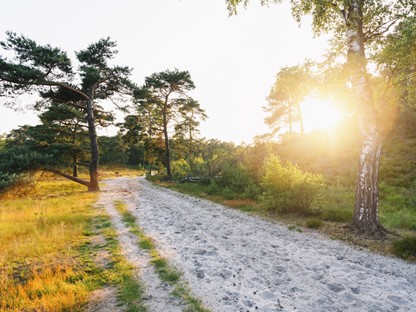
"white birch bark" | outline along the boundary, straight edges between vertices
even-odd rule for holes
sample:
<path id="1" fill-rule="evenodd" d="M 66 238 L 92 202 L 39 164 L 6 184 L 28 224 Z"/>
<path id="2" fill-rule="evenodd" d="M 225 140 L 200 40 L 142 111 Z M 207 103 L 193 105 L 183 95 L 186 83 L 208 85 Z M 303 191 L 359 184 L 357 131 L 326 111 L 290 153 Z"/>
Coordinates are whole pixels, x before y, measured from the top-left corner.
<path id="1" fill-rule="evenodd" d="M 352 224 L 352 229 L 360 233 L 371 234 L 381 233 L 382 231 L 378 215 L 378 182 L 379 164 L 381 152 L 381 139 L 377 125 L 375 108 L 366 68 L 366 59 L 364 47 L 364 37 L 362 23 L 362 1 L 358 0 L 352 0 L 349 17 L 346 21 L 346 31 L 348 42 L 348 63 L 350 70 L 350 77 L 356 103 L 361 137 L 361 150 L 359 160 L 359 168 L 357 177 L 356 194 L 354 213 Z"/>

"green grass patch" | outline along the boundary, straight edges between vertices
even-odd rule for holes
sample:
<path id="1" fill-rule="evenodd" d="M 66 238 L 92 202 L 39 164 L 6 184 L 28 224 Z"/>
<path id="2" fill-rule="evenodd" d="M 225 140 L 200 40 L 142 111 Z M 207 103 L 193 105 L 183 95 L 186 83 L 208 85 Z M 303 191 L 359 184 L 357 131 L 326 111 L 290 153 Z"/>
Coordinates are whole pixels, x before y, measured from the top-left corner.
<path id="1" fill-rule="evenodd" d="M 307 219 L 305 223 L 306 227 L 313 229 L 317 229 L 321 227 L 322 227 L 323 223 L 322 220 L 315 218 L 310 218 L 312 219 Z"/>
<path id="2" fill-rule="evenodd" d="M 173 267 L 168 264 L 168 261 L 164 258 L 153 258 L 151 262 L 154 266 L 156 270 L 157 273 L 162 281 L 166 282 L 171 285 L 175 284 L 179 281 L 181 277 L 181 273 L 178 271 Z"/>
<path id="3" fill-rule="evenodd" d="M 143 290 L 143 286 L 139 283 L 137 281 L 131 272 L 128 272 L 128 274 L 123 274 L 122 280 L 120 284 L 120 291 L 118 297 L 120 301 L 126 306 L 125 312 L 146 312 L 147 309 L 143 302 L 143 296 L 142 298 Z"/>
<path id="4" fill-rule="evenodd" d="M 340 222 L 348 222 L 352 220 L 353 214 L 353 208 L 351 207 L 350 209 L 334 208 L 328 208 L 322 211 L 321 214 L 320 218 L 323 220 L 327 221 Z"/>
<path id="5" fill-rule="evenodd" d="M 140 248 L 147 250 L 155 250 L 156 248 L 154 243 L 152 239 L 143 235 L 141 235 L 141 238 L 139 240 L 139 244 Z"/>
<path id="6" fill-rule="evenodd" d="M 134 269 L 125 259 L 121 254 L 116 232 L 111 226 L 102 226 L 103 224 L 107 225 L 111 221 L 107 215 L 102 214 L 95 221 L 95 235 L 102 235 L 105 239 L 105 244 L 101 245 L 96 245 L 86 244 L 83 254 L 84 258 L 84 262 L 88 264 L 90 279 L 89 283 L 92 289 L 100 288 L 106 286 L 115 286 L 118 290 L 117 297 L 119 301 L 126 309 L 126 311 L 145 312 L 147 309 L 143 302 L 143 285 L 134 277 Z M 96 251 L 107 250 L 110 256 L 105 267 L 98 266 L 92 258 Z"/>
<path id="7" fill-rule="evenodd" d="M 413 236 L 408 236 L 394 242 L 393 243 L 393 251 L 396 256 L 409 260 L 415 260 L 416 258 L 416 235 L 411 235 Z"/>
<path id="8" fill-rule="evenodd" d="M 135 226 L 136 219 L 128 210 L 125 205 L 123 201 L 117 200 L 118 201 L 114 201 L 115 208 L 116 208 L 118 212 L 122 215 L 122 221 L 126 223 L 128 226 L 133 227 Z"/>

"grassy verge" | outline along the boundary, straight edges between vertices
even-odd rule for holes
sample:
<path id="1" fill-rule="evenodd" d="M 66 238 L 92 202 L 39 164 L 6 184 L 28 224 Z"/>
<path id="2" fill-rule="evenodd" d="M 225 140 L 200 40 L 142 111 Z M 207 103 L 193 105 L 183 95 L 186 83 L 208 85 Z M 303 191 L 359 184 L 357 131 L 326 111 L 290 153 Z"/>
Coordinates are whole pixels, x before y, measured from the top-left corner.
<path id="1" fill-rule="evenodd" d="M 98 214 L 92 206 L 97 199 L 98 194 L 85 192 L 84 187 L 64 179 L 43 177 L 41 182 L 35 185 L 30 194 L 17 197 L 15 192 L 5 194 L 0 203 L 0 311 L 77 311 L 82 309 L 89 299 L 92 291 L 107 284 L 119 285 L 122 294 L 131 287 L 132 271 L 119 254 L 115 246 L 116 240 L 109 227 L 110 223 L 107 217 Z M 100 250 L 111 250 L 108 267 L 102 269 L 94 261 L 92 255 Z M 96 245 L 93 241 L 97 231 L 104 231 L 105 243 Z M 120 300 L 129 306 L 128 300 Z M 141 311 L 134 309 L 130 311 Z"/>
<path id="2" fill-rule="evenodd" d="M 239 199 L 237 193 L 234 199 L 230 199 L 229 194 L 225 197 L 218 193 L 210 191 L 209 186 L 203 185 L 196 183 L 181 183 L 161 182 L 153 179 L 152 182 L 160 186 L 166 187 L 186 194 L 210 200 L 263 218 L 273 222 L 279 221 L 285 223 L 291 228 L 295 228 L 300 231 L 305 231 L 309 228 L 326 234 L 336 239 L 342 240 L 371 250 L 382 254 L 398 256 L 410 261 L 416 262 L 416 255 L 413 244 L 407 243 L 416 239 L 416 231 L 413 229 L 416 225 L 413 220 L 416 218 L 416 211 L 410 212 L 408 208 L 406 211 L 409 215 L 402 216 L 403 209 L 399 210 L 391 208 L 386 209 L 387 203 L 383 202 L 381 206 L 380 217 L 382 223 L 390 230 L 394 231 L 397 235 L 388 235 L 384 240 L 374 240 L 357 236 L 350 232 L 348 225 L 352 218 L 354 201 L 353 191 L 344 187 L 336 186 L 329 188 L 325 194 L 322 194 L 318 202 L 318 207 L 308 214 L 272 213 L 262 206 L 260 201 L 253 199 Z"/>
<path id="3" fill-rule="evenodd" d="M 115 201 L 116 208 L 121 215 L 124 223 L 128 226 L 130 231 L 138 237 L 138 245 L 143 249 L 147 250 L 151 257 L 151 261 L 160 279 L 165 282 L 174 287 L 172 294 L 182 299 L 187 305 L 185 312 L 208 312 L 210 311 L 203 307 L 201 301 L 191 295 L 189 288 L 186 283 L 182 279 L 182 274 L 175 268 L 169 264 L 168 260 L 160 255 L 153 241 L 150 237 L 146 236 L 142 229 L 136 224 L 136 219 L 127 208 L 124 202 L 120 201 Z"/>
<path id="4" fill-rule="evenodd" d="M 88 283 L 91 289 L 101 288 L 107 286 L 113 286 L 118 288 L 117 298 L 119 303 L 124 306 L 125 311 L 134 312 L 145 312 L 147 309 L 143 302 L 142 293 L 143 295 L 143 285 L 134 277 L 134 269 L 124 258 L 121 254 L 116 232 L 111 226 L 111 221 L 107 215 L 101 214 L 94 218 L 91 235 L 104 238 L 104 243 L 98 244 L 93 244 L 89 241 L 82 246 L 82 254 L 84 266 L 87 267 L 90 274 L 90 280 Z"/>

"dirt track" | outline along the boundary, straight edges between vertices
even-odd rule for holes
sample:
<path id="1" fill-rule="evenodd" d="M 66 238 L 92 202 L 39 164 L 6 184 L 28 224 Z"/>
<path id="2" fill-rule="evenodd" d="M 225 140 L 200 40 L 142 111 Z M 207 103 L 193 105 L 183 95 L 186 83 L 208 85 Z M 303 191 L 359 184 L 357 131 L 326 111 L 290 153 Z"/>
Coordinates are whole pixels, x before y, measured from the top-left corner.
<path id="1" fill-rule="evenodd" d="M 388 258 L 349 246 L 321 235 L 292 231 L 281 225 L 271 223 L 214 203 L 180 194 L 154 186 L 142 178 L 122 178 L 106 181 L 107 197 L 124 200 L 138 220 L 140 226 L 156 241 L 158 248 L 176 267 L 182 271 L 194 294 L 201 299 L 208 308 L 217 312 L 257 311 L 416 311 L 416 266 L 397 259 Z M 178 311 L 176 303 L 172 308 L 164 311 Z"/>

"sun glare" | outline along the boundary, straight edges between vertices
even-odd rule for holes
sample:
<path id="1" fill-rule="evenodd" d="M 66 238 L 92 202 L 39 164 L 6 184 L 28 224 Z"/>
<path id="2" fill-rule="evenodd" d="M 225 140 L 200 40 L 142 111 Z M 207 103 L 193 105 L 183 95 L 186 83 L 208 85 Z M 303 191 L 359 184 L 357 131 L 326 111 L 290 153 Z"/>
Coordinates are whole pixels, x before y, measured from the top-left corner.
<path id="1" fill-rule="evenodd" d="M 314 98 L 306 98 L 301 104 L 301 108 L 303 119 L 305 132 L 310 132 L 314 130 L 321 129 L 330 129 L 336 126 L 343 118 L 343 114 L 341 110 L 336 107 L 330 100 L 321 100 Z"/>

